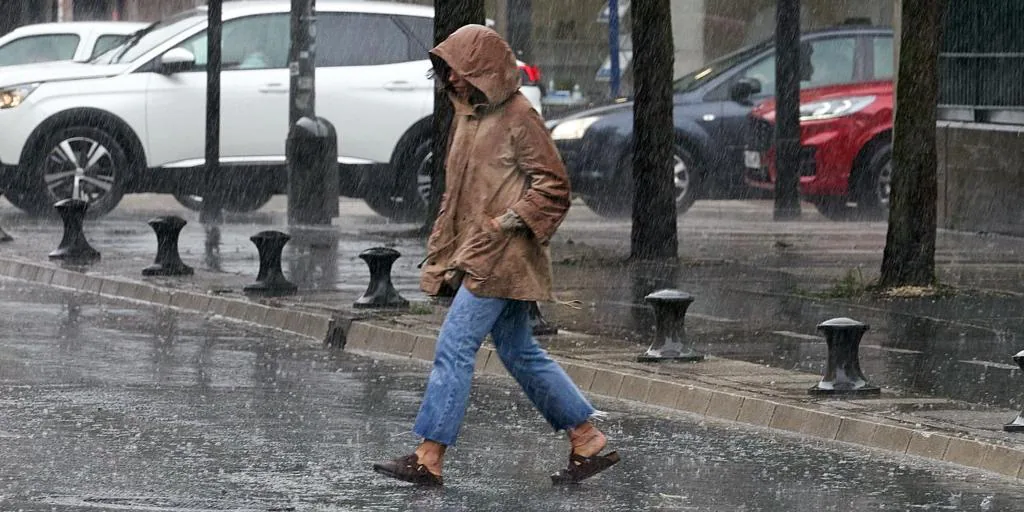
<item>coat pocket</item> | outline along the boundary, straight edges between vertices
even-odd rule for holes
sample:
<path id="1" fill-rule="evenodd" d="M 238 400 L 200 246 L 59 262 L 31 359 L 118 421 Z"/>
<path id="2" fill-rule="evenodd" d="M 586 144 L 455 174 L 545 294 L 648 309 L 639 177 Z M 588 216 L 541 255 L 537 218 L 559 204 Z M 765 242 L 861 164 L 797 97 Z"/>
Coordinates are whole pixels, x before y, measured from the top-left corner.
<path id="1" fill-rule="evenodd" d="M 459 250 L 455 258 L 456 266 L 464 270 L 478 280 L 485 280 L 491 277 L 501 261 L 513 235 L 512 233 L 485 228 L 469 239 L 465 245 Z"/>

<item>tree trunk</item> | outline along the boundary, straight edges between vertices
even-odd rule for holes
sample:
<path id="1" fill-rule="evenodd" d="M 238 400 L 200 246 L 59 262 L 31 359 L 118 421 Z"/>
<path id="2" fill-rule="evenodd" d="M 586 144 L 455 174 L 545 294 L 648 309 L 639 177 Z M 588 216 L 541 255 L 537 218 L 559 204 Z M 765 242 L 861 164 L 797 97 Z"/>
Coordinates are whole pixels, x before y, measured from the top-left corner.
<path id="1" fill-rule="evenodd" d="M 935 283 L 935 249 L 937 218 L 937 166 L 936 129 L 938 94 L 938 55 L 942 38 L 942 20 L 946 4 L 945 0 L 902 0 L 898 73 L 896 83 L 896 102 L 893 143 L 893 172 L 888 229 L 879 285 L 885 288 L 904 286 L 929 286 Z"/>
<path id="2" fill-rule="evenodd" d="M 630 4 L 634 54 L 633 61 L 635 96 L 634 115 L 633 170 L 634 193 L 631 244 L 631 260 L 677 259 L 678 245 L 673 167 L 674 131 L 672 116 L 673 106 L 672 77 L 674 58 L 674 48 L 672 36 L 670 0 L 635 0 Z"/>
<path id="3" fill-rule="evenodd" d="M 447 137 L 453 114 L 453 110 L 447 95 L 437 90 L 434 99 L 433 130 L 432 144 L 433 166 L 431 177 L 431 193 L 423 232 L 429 233 L 436 218 L 445 185 L 445 154 Z M 486 20 L 484 0 L 435 0 L 434 33 L 434 45 L 439 44 L 460 27 L 470 24 L 485 24 Z"/>

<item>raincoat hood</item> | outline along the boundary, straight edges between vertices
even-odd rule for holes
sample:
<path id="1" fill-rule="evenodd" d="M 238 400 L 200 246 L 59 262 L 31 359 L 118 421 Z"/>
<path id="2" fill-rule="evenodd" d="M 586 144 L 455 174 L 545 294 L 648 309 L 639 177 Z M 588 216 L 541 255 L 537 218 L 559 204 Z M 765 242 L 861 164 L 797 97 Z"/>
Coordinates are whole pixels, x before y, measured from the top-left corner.
<path id="1" fill-rule="evenodd" d="M 493 106 L 503 103 L 520 89 L 521 80 L 515 56 L 509 45 L 493 30 L 481 25 L 467 25 L 457 30 L 430 52 L 432 60 L 440 59 L 487 97 L 488 105 Z"/>

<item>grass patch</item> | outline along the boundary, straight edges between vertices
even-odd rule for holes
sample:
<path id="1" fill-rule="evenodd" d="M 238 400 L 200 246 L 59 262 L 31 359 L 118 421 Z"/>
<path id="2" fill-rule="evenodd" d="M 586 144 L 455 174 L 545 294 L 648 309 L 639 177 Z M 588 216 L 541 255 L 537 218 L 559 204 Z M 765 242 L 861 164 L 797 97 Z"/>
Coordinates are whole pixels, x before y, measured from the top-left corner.
<path id="1" fill-rule="evenodd" d="M 865 281 L 863 274 L 860 268 L 848 270 L 845 275 L 841 278 L 830 288 L 818 294 L 820 296 L 826 298 L 858 298 L 872 292 L 871 288 L 875 283 Z"/>
<path id="2" fill-rule="evenodd" d="M 809 292 L 804 294 L 820 298 L 835 299 L 855 299 L 867 297 L 886 299 L 944 298 L 959 295 L 961 291 L 951 286 L 937 283 L 930 286 L 905 286 L 890 288 L 881 288 L 877 281 L 870 281 L 866 280 L 860 268 L 849 270 L 827 290 L 816 292 Z"/>

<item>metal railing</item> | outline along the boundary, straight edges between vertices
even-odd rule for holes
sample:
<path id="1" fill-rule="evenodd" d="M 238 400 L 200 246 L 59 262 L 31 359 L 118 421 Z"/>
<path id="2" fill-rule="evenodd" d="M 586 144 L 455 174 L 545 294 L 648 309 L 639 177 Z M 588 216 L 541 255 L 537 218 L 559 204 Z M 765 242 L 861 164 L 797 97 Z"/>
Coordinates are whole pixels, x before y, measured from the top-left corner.
<path id="1" fill-rule="evenodd" d="M 939 60 L 940 74 L 940 117 L 949 120 L 1019 124 L 1024 124 L 1024 3 L 1014 0 L 973 0 L 950 2 L 946 20 L 943 47 Z"/>

